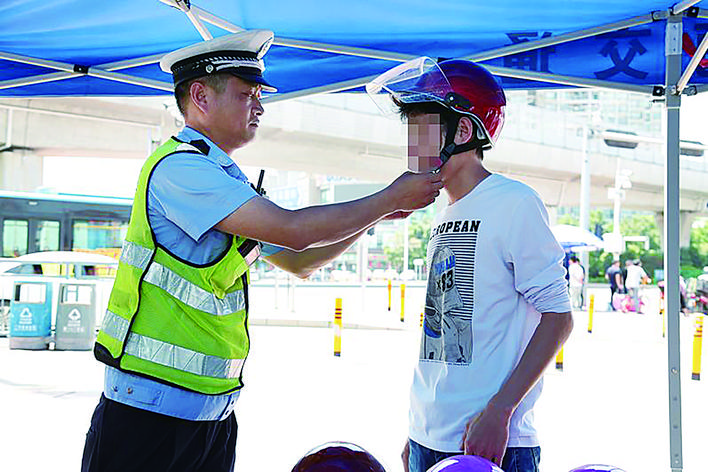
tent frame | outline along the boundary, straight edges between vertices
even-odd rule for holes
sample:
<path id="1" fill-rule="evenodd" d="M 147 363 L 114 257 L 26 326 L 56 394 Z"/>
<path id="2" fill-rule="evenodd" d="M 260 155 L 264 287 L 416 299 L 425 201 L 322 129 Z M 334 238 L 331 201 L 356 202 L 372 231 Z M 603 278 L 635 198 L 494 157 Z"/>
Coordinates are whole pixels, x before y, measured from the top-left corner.
<path id="1" fill-rule="evenodd" d="M 0 90 L 80 77 L 87 75 L 172 93 L 173 85 L 168 81 L 155 80 L 114 72 L 118 70 L 158 63 L 163 54 L 159 54 L 92 66 L 78 65 L 14 54 L 0 51 L 0 59 L 52 69 L 60 72 L 34 75 L 26 78 L 0 81 Z M 535 50 L 666 19 L 672 13 L 659 11 L 624 20 L 553 36 L 479 52 L 462 58 L 479 62 Z M 492 73 L 501 76 L 568 86 L 601 88 L 656 95 L 656 86 L 628 84 L 493 66 L 487 66 Z M 416 58 L 417 55 L 285 38 L 276 38 L 273 43 L 278 46 L 397 62 L 404 62 Z M 202 23 L 208 23 L 230 33 L 243 31 L 242 27 L 233 24 L 184 0 L 158 0 L 185 13 L 203 39 L 211 39 L 212 35 Z M 266 97 L 266 102 L 275 102 L 314 94 L 345 91 L 363 86 L 376 76 L 367 76 L 305 90 Z M 691 14 L 708 17 L 708 13 L 696 8 Z M 688 0 L 682 3 L 693 5 L 700 0 Z M 695 93 L 695 89 L 691 86 L 688 93 Z"/>
<path id="2" fill-rule="evenodd" d="M 683 468 L 681 406 L 679 314 L 680 310 L 679 287 L 679 240 L 680 220 L 679 205 L 680 117 L 681 95 L 691 95 L 708 90 L 708 85 L 689 85 L 690 79 L 708 48 L 708 35 L 704 38 L 686 70 L 682 71 L 682 40 L 684 16 L 708 19 L 708 10 L 693 7 L 701 0 L 681 0 L 666 11 L 658 11 L 620 21 L 471 54 L 464 58 L 480 62 L 552 46 L 658 21 L 666 21 L 665 54 L 666 60 L 665 83 L 658 85 L 636 85 L 494 66 L 486 66 L 494 75 L 567 86 L 603 88 L 643 94 L 664 99 L 666 112 L 666 148 L 664 216 L 664 257 L 665 293 L 668 334 L 668 354 L 670 465 L 673 472 L 681 472 Z M 147 79 L 116 71 L 159 62 L 162 54 L 90 66 L 72 64 L 0 52 L 0 59 L 47 68 L 56 71 L 20 79 L 0 81 L 0 89 L 9 89 L 84 76 L 91 76 L 172 93 L 172 82 Z M 277 37 L 273 45 L 396 62 L 403 62 L 417 57 L 409 54 Z M 213 37 L 203 23 L 207 23 L 231 33 L 244 29 L 191 4 L 189 0 L 158 0 L 183 12 L 205 40 Z M 293 92 L 265 97 L 264 102 L 276 102 L 316 94 L 349 90 L 363 86 L 376 76 L 367 76 Z"/>

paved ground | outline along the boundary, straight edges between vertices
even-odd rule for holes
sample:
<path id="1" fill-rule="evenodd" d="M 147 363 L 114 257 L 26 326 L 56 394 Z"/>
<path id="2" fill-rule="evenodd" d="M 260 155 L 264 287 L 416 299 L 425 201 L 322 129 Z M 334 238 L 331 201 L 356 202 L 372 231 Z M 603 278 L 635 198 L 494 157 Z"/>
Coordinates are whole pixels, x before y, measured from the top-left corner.
<path id="1" fill-rule="evenodd" d="M 412 289 L 406 323 L 400 324 L 398 303 L 388 313 L 385 287 L 365 298 L 377 306 L 362 314 L 356 292 L 345 298 L 344 317 L 352 325 L 376 324 L 390 329 L 344 329 L 341 359 L 332 356 L 333 338 L 332 329 L 300 326 L 264 326 L 264 322 L 284 324 L 285 319 L 299 320 L 301 325 L 323 323 L 330 319 L 334 298 L 342 290 L 328 289 L 296 296 L 296 312 L 274 311 L 270 301 L 253 306 L 252 352 L 245 370 L 246 386 L 238 405 L 239 437 L 236 470 L 243 471 L 287 472 L 305 451 L 325 441 L 344 440 L 360 444 L 381 460 L 390 472 L 402 471 L 398 457 L 406 432 L 409 385 L 418 347 L 417 296 Z M 657 315 L 616 314 L 599 311 L 594 315 L 593 334 L 587 333 L 587 312 L 576 312 L 576 328 L 565 350 L 565 369 L 561 373 L 551 367 L 546 376 L 544 392 L 535 416 L 542 441 L 544 472 L 565 472 L 586 462 L 609 462 L 632 472 L 668 471 L 668 402 L 665 341 L 661 334 L 661 318 Z M 102 386 L 102 369 L 89 352 L 36 352 L 9 350 L 7 338 L 0 338 L 0 471 L 78 471 L 85 432 Z M 708 417 L 708 373 L 702 381 L 690 381 L 693 325 L 693 317 L 681 319 L 684 471 L 704 472 Z M 597 292 L 596 305 L 602 307 L 604 292 Z"/>

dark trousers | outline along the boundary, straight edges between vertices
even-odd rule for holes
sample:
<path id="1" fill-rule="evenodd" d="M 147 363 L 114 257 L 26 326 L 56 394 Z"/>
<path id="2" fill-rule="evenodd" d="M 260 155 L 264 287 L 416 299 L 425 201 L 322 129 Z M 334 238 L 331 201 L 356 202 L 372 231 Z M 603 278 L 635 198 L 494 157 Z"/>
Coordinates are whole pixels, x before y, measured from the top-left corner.
<path id="1" fill-rule="evenodd" d="M 194 421 L 184 420 L 135 408 L 107 399 L 102 395 L 93 415 L 84 448 L 81 472 L 142 472 L 146 471 L 155 472 L 230 472 L 234 470 L 237 423 L 234 414 L 222 421 Z"/>
<path id="2" fill-rule="evenodd" d="M 611 293 L 610 302 L 610 308 L 612 311 L 616 311 L 616 309 L 613 302 L 614 302 L 614 294 L 618 292 L 618 287 L 616 287 L 610 286 Z"/>

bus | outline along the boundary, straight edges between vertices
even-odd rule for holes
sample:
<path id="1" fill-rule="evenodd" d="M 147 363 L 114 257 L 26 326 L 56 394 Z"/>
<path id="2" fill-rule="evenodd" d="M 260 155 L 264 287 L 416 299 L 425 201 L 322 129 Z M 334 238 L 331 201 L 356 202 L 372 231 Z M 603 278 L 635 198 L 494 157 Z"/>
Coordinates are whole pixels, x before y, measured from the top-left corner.
<path id="1" fill-rule="evenodd" d="M 127 230 L 133 200 L 129 198 L 88 196 L 82 195 L 0 191 L 0 257 L 16 257 L 31 253 L 49 251 L 73 251 L 98 253 L 118 258 Z"/>

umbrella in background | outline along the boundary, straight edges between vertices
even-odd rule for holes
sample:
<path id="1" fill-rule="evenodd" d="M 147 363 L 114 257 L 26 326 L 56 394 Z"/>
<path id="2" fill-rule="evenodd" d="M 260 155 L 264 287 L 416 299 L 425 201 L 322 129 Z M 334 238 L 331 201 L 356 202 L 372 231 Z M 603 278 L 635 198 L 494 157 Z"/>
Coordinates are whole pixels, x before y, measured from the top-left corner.
<path id="1" fill-rule="evenodd" d="M 594 234 L 588 231 L 575 226 L 562 224 L 551 227 L 553 234 L 566 252 L 576 252 L 600 250 L 604 248 L 604 241 Z"/>

